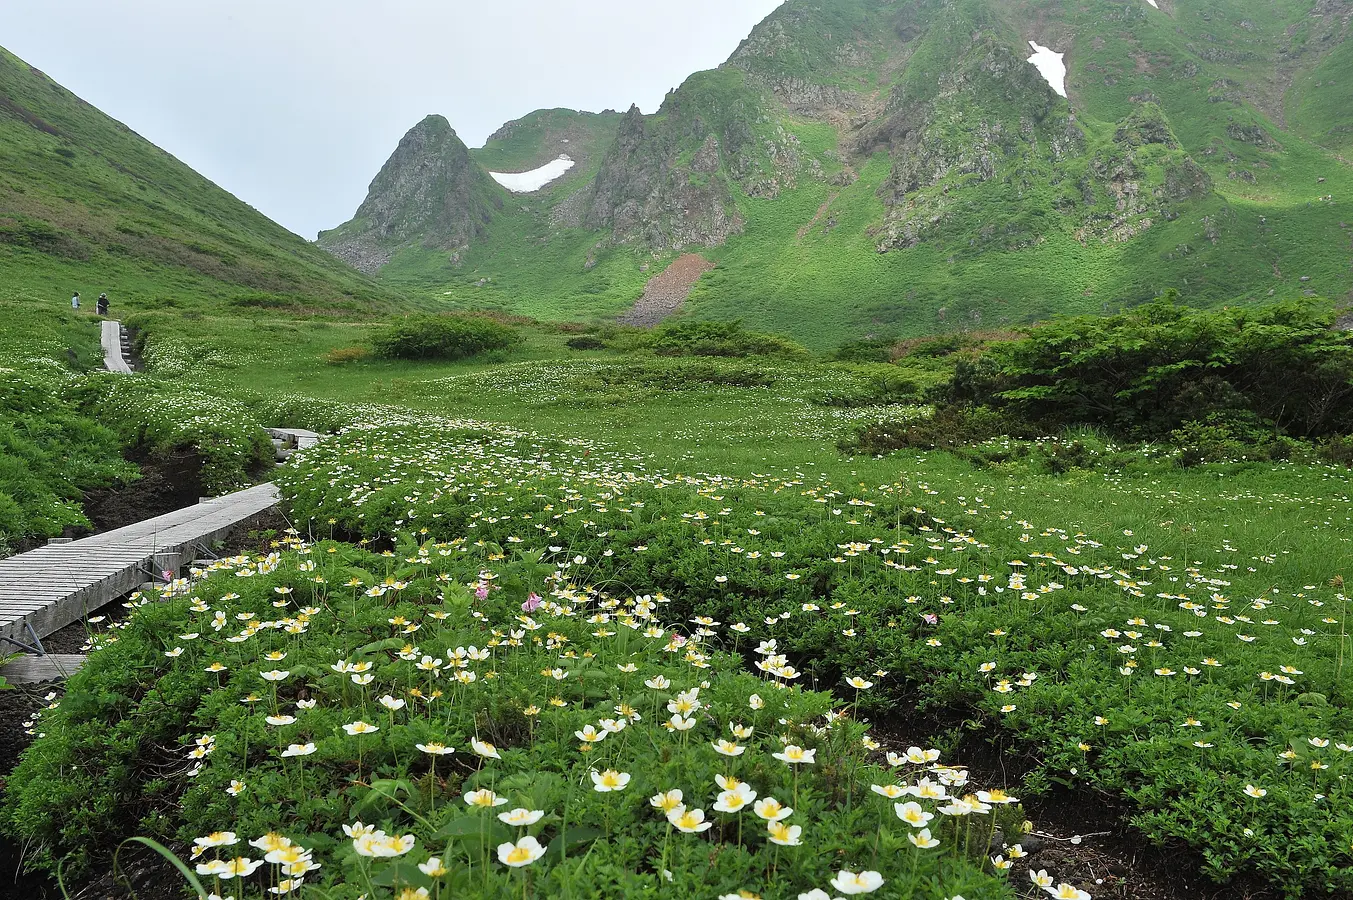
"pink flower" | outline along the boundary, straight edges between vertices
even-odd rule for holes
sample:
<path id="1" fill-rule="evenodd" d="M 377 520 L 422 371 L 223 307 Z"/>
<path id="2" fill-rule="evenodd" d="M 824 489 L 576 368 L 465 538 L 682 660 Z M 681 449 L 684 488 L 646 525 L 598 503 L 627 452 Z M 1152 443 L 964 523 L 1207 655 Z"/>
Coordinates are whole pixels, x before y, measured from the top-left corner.
<path id="1" fill-rule="evenodd" d="M 489 590 L 487 582 L 481 581 L 476 586 L 475 595 L 478 600 L 484 600 L 487 598 Z"/>
<path id="2" fill-rule="evenodd" d="M 533 591 L 528 596 L 527 600 L 521 605 L 522 612 L 530 613 L 536 611 L 542 604 L 542 598 Z"/>
<path id="3" fill-rule="evenodd" d="M 937 615 L 930 613 L 925 613 L 920 615 L 924 622 L 930 625 L 937 625 L 939 620 Z"/>

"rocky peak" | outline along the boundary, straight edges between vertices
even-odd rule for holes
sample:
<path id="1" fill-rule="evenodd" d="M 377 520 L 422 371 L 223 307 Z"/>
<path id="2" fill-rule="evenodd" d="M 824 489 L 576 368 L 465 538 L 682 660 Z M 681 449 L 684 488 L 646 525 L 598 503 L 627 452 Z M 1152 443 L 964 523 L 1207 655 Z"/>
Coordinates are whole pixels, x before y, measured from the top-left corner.
<path id="1" fill-rule="evenodd" d="M 444 117 L 430 115 L 408 132 L 370 186 L 367 197 L 351 222 L 320 235 L 319 245 L 360 270 L 371 273 L 381 268 L 400 247 L 417 243 L 429 249 L 458 250 L 480 235 L 503 205 L 502 195 L 487 174 L 473 162 L 467 148 Z"/>

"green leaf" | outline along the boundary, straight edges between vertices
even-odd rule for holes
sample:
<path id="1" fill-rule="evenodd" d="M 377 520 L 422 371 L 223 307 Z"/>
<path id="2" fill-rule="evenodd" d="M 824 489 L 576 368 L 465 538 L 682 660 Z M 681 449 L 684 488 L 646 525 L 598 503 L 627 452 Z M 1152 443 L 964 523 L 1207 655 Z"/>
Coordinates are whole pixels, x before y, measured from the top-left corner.
<path id="1" fill-rule="evenodd" d="M 509 828 L 495 818 L 491 820 L 478 816 L 471 815 L 450 821 L 437 831 L 434 838 L 445 840 L 462 840 L 475 845 L 479 844 L 482 837 L 489 847 L 514 840 L 514 834 Z"/>
<path id="2" fill-rule="evenodd" d="M 392 863 L 381 870 L 372 877 L 372 884 L 379 886 L 391 886 L 398 885 L 416 888 L 422 887 L 430 890 L 434 884 L 433 880 L 418 869 L 415 863 L 405 860 L 400 860 Z"/>
<path id="3" fill-rule="evenodd" d="M 119 850 L 128 843 L 132 842 L 139 843 L 149 848 L 161 856 L 177 869 L 201 899 L 208 896 L 208 892 L 193 872 L 176 856 L 161 844 L 149 838 L 137 836 L 128 839 L 119 846 Z M 114 859 L 116 865 L 116 853 Z"/>

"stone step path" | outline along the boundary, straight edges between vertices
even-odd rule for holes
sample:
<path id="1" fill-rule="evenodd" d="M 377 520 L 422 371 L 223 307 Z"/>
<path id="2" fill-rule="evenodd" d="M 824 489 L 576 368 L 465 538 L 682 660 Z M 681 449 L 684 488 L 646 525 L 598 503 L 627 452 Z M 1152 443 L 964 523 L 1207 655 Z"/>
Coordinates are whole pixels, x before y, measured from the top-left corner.
<path id="1" fill-rule="evenodd" d="M 19 648 L 42 654 L 41 639 L 133 591 L 148 581 L 163 581 L 165 571 L 176 577 L 186 561 L 210 554 L 210 544 L 277 505 L 281 492 L 270 482 L 123 528 L 75 541 L 56 543 L 0 561 L 0 655 Z"/>
<path id="2" fill-rule="evenodd" d="M 103 320 L 101 328 L 101 344 L 104 355 L 105 368 L 109 371 L 121 374 L 131 374 L 132 370 L 125 357 L 124 348 L 124 334 L 120 322 L 109 320 Z"/>

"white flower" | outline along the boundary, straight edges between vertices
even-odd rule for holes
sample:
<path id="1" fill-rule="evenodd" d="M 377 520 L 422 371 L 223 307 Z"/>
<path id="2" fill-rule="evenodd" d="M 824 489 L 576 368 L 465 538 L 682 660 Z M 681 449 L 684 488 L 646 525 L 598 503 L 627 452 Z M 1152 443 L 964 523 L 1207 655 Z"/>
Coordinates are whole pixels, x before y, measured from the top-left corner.
<path id="1" fill-rule="evenodd" d="M 878 871 L 864 871 L 857 874 L 846 870 L 842 870 L 830 880 L 831 885 L 843 894 L 851 895 L 869 893 L 873 892 L 884 884 L 884 879 Z"/>
<path id="2" fill-rule="evenodd" d="M 917 802 L 912 802 L 894 804 L 895 813 L 900 820 L 915 828 L 924 828 L 934 818 L 933 814 L 924 810 Z"/>
<path id="3" fill-rule="evenodd" d="M 689 810 L 683 806 L 679 806 L 667 813 L 667 818 L 670 823 L 679 830 L 685 833 L 701 833 L 712 827 L 712 823 L 704 821 L 705 817 L 704 811 L 699 809 Z"/>
<path id="4" fill-rule="evenodd" d="M 503 805 L 508 802 L 507 798 L 501 797 L 491 790 L 482 789 L 468 792 L 464 795 L 464 799 L 467 804 L 474 807 L 489 808 Z"/>
<path id="5" fill-rule="evenodd" d="M 814 764 L 816 749 L 806 750 L 796 745 L 787 745 L 782 752 L 772 753 L 773 757 L 791 765 L 800 764 Z"/>
<path id="6" fill-rule="evenodd" d="M 1061 883 L 1055 888 L 1044 888 L 1045 891 L 1058 900 L 1092 900 L 1091 895 L 1084 891 L 1080 890 L 1069 884 L 1065 883 Z"/>
<path id="7" fill-rule="evenodd" d="M 471 745 L 474 752 L 484 758 L 501 759 L 501 757 L 493 744 L 476 738 L 472 738 Z"/>
<path id="8" fill-rule="evenodd" d="M 344 730 L 350 735 L 360 735 L 373 733 L 379 731 L 379 727 L 359 720 L 353 723 L 343 725 Z"/>
<path id="9" fill-rule="evenodd" d="M 530 810 L 523 808 L 518 808 L 509 812 L 499 813 L 497 817 L 505 824 L 516 827 L 526 827 L 534 824 L 540 820 L 545 814 L 543 810 Z"/>
<path id="10" fill-rule="evenodd" d="M 624 790 L 631 778 L 631 774 L 610 770 L 599 773 L 593 770 L 590 774 L 596 792 L 616 792 Z"/>
<path id="11" fill-rule="evenodd" d="M 720 793 L 713 807 L 716 811 L 728 813 L 738 813 L 755 800 L 757 793 L 744 784 L 733 790 L 726 790 Z"/>
<path id="12" fill-rule="evenodd" d="M 499 845 L 497 849 L 498 859 L 505 865 L 516 868 L 527 866 L 539 859 L 545 854 L 547 847 L 540 844 L 534 836 L 527 835 L 515 843 L 508 842 Z"/>

